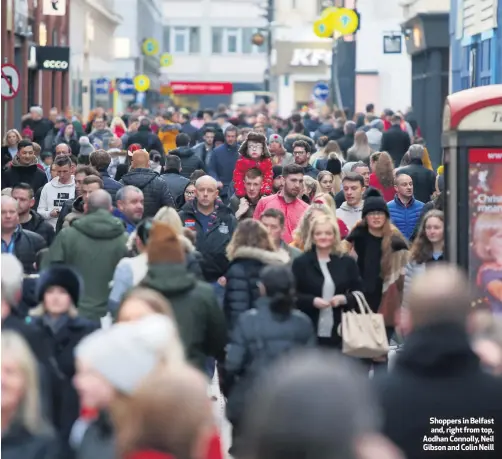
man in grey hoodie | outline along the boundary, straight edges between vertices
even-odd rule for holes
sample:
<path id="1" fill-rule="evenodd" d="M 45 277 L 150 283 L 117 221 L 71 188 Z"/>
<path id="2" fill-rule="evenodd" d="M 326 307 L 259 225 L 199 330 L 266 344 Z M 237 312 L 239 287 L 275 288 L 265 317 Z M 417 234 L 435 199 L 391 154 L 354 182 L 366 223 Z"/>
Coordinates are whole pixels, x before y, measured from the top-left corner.
<path id="1" fill-rule="evenodd" d="M 348 172 L 343 179 L 342 186 L 346 200 L 336 211 L 336 217 L 342 220 L 350 231 L 362 217 L 363 201 L 363 194 L 365 187 L 364 177 L 354 172 Z"/>

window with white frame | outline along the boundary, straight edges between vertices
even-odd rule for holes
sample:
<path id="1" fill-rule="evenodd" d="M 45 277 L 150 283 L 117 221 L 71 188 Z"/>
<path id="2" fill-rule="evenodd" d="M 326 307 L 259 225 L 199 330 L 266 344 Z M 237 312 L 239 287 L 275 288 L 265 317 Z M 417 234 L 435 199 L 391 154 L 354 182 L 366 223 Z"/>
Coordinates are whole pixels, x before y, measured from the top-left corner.
<path id="1" fill-rule="evenodd" d="M 260 46 L 253 45 L 252 38 L 257 29 L 253 28 L 236 28 L 214 27 L 212 29 L 212 54 L 248 54 L 265 53 L 267 48 L 266 39 L 264 44 Z"/>
<path id="2" fill-rule="evenodd" d="M 200 27 L 184 27 L 176 26 L 174 27 L 165 27 L 163 37 L 163 51 L 178 54 L 196 54 L 200 52 Z"/>

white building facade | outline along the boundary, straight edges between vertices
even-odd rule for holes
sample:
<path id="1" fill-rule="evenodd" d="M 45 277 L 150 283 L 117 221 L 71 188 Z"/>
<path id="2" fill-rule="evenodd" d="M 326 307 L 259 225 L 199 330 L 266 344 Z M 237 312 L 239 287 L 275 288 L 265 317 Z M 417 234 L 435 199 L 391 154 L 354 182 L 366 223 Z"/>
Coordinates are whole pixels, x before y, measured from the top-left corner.
<path id="1" fill-rule="evenodd" d="M 217 87 L 231 87 L 234 91 L 262 89 L 267 62 L 266 53 L 266 44 L 259 47 L 252 45 L 252 35 L 266 26 L 266 19 L 262 16 L 264 12 L 259 5 L 265 3 L 258 0 L 163 0 L 164 24 L 162 48 L 173 56 L 173 64 L 161 70 L 171 82 L 186 82 L 183 102 L 197 103 L 201 106 L 211 106 L 211 99 L 218 96 Z M 196 85 L 192 83 L 211 83 L 209 82 L 227 83 L 219 86 L 204 84 Z M 189 88 L 194 88 L 192 95 Z"/>
<path id="2" fill-rule="evenodd" d="M 70 11 L 70 18 L 69 35 L 71 55 L 71 61 L 70 76 L 71 80 L 70 89 L 70 99 L 74 108 L 84 108 L 84 111 L 89 109 L 85 105 L 85 94 L 83 98 L 83 88 L 88 87 L 91 91 L 92 80 L 113 74 L 114 68 L 113 62 L 115 50 L 114 45 L 114 31 L 123 19 L 115 9 L 114 0 L 72 0 Z"/>
<path id="3" fill-rule="evenodd" d="M 411 63 L 406 51 L 401 31 L 403 12 L 398 0 L 387 0 L 380 2 L 373 0 L 345 0 L 345 7 L 356 8 L 361 16 L 361 27 L 355 36 L 355 54 L 342 58 L 347 68 L 342 76 L 353 81 L 344 86 L 356 94 L 352 97 L 353 107 L 356 111 L 364 111 L 366 103 L 374 103 L 377 112 L 386 107 L 405 110 L 411 101 Z M 288 115 L 292 111 L 311 101 L 314 87 L 318 82 L 330 82 L 331 66 L 332 40 L 317 38 L 313 31 L 313 24 L 325 7 L 333 2 L 322 0 L 303 1 L 299 0 L 275 0 L 274 45 L 273 74 L 276 79 L 279 111 L 281 115 Z M 391 37 L 394 45 L 401 43 L 400 53 L 389 45 L 384 53 L 384 37 Z M 346 42 L 352 42 L 354 37 L 345 37 Z M 295 56 L 309 56 L 299 61 Z M 394 51 L 391 55 L 388 51 Z"/>

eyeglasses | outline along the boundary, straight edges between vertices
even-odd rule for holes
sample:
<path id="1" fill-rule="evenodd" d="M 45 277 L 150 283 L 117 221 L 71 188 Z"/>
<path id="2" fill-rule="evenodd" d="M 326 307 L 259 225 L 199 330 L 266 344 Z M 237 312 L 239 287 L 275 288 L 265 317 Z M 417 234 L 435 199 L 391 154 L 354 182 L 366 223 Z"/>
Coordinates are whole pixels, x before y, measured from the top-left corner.
<path id="1" fill-rule="evenodd" d="M 185 191 L 185 195 L 190 196 L 195 196 L 195 191 Z"/>
<path id="2" fill-rule="evenodd" d="M 252 150 L 263 150 L 263 145 L 258 143 L 249 143 L 248 146 L 249 149 Z"/>
<path id="3" fill-rule="evenodd" d="M 298 156 L 307 154 L 307 152 L 302 150 L 303 151 L 294 151 L 293 154 L 294 156 Z"/>

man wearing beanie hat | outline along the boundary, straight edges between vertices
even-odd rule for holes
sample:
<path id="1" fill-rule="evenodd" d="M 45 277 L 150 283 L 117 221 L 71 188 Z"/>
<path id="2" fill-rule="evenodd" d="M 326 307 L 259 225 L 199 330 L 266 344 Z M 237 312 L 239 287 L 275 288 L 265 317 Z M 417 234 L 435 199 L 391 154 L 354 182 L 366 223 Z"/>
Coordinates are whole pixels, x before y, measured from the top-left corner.
<path id="1" fill-rule="evenodd" d="M 52 419 L 55 426 L 64 439 L 68 438 L 73 424 L 79 415 L 79 406 L 78 397 L 73 385 L 73 379 L 75 371 L 74 358 L 74 351 L 79 342 L 86 336 L 96 330 L 97 325 L 83 318 L 79 317 L 77 308 L 82 288 L 82 282 L 80 277 L 70 266 L 60 265 L 54 265 L 43 271 L 40 275 L 37 287 L 39 306 L 30 311 L 26 321 L 29 325 L 40 332 L 42 339 L 39 345 L 50 350 L 50 359 L 58 376 L 52 381 L 55 386 L 52 392 Z"/>
<path id="2" fill-rule="evenodd" d="M 168 224 L 158 221 L 153 223 L 147 247 L 149 265 L 147 274 L 141 285 L 151 288 L 163 294 L 170 302 L 174 312 L 188 360 L 198 368 L 204 370 L 207 357 L 213 357 L 220 360 L 224 358 L 224 348 L 226 344 L 226 327 L 224 315 L 217 302 L 215 295 L 211 286 L 205 282 L 197 281 L 194 275 L 188 272 L 185 257 L 185 252 L 176 233 Z"/>
<path id="3" fill-rule="evenodd" d="M 274 165 L 286 166 L 286 165 L 294 163 L 294 158 L 293 154 L 286 152 L 284 145 L 284 140 L 280 135 L 276 134 L 272 134 L 269 138 L 269 150 L 272 156 L 272 161 Z"/>

